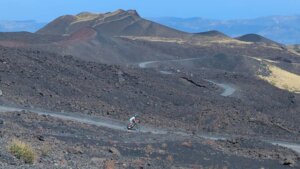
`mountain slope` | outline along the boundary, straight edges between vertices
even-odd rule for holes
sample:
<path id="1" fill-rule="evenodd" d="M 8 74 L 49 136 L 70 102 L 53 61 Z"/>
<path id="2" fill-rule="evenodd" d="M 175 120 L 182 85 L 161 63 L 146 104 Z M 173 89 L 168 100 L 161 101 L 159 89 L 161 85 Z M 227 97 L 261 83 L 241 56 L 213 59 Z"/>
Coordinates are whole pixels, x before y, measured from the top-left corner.
<path id="1" fill-rule="evenodd" d="M 300 54 L 300 45 L 298 44 L 294 45 L 289 45 L 288 48 Z"/>
<path id="2" fill-rule="evenodd" d="M 52 136 L 64 140 L 64 144 L 58 144 L 62 154 L 72 154 L 85 160 L 96 157 L 100 162 L 103 154 L 107 154 L 109 159 L 116 158 L 133 154 L 140 158 L 139 148 L 145 148 L 147 167 L 153 168 L 154 164 L 149 162 L 149 158 L 176 160 L 173 164 L 188 164 L 183 167 L 195 167 L 194 162 L 206 168 L 207 162 L 199 162 L 199 157 L 215 160 L 215 156 L 196 154 L 190 162 L 190 152 L 203 151 L 203 147 L 196 146 L 195 141 L 218 150 L 219 159 L 223 159 L 228 152 L 236 160 L 238 156 L 256 158 L 260 160 L 273 158 L 282 162 L 286 156 L 293 160 L 291 164 L 298 166 L 298 157 L 284 149 L 283 154 L 278 152 L 278 146 L 269 146 L 257 140 L 283 140 L 297 143 L 300 139 L 299 113 L 300 107 L 300 79 L 299 54 L 294 50 L 256 35 L 244 36 L 241 40 L 231 38 L 218 31 L 191 34 L 177 31 L 143 19 L 134 11 L 119 11 L 103 14 L 82 13 L 75 16 L 66 16 L 58 18 L 36 33 L 21 32 L 15 33 L 0 33 L 0 104 L 6 106 L 11 105 L 30 108 L 25 110 L 55 111 L 58 115 L 63 113 L 67 119 L 82 121 L 88 124 L 102 124 L 92 119 L 103 119 L 107 125 L 116 120 L 121 123 L 117 126 L 122 132 L 106 129 L 99 136 L 93 137 L 94 133 L 99 133 L 98 128 L 64 120 L 54 119 L 47 116 L 38 117 L 26 112 L 5 115 L 1 114 L 0 127 L 9 131 L 16 130 L 13 134 L 35 139 L 42 146 L 42 142 L 53 141 Z M 151 131 L 165 129 L 166 135 L 135 132 L 124 132 L 129 117 L 136 113 L 140 115 L 142 124 Z M 215 134 L 210 138 L 215 139 L 215 135 L 227 135 L 231 138 L 238 137 L 242 139 L 220 141 L 198 140 L 198 133 L 210 133 Z M 171 147 L 166 137 L 176 141 L 172 136 L 180 134 L 180 146 L 175 144 Z M 256 164 L 260 166 L 275 168 L 282 168 L 281 164 L 267 162 Z M 170 150 L 177 155 L 169 158 L 161 156 Z M 238 168 L 245 167 L 227 160 L 226 167 L 233 165 Z M 153 151 L 153 146 L 163 147 L 163 151 Z M 64 151 L 65 145 L 72 146 L 73 150 Z M 47 155 L 47 163 L 52 164 L 57 162 L 57 157 L 53 163 Z M 34 128 L 32 135 L 28 135 L 29 128 Z M 213 161 L 212 167 L 221 167 Z M 108 145 L 120 149 L 107 149 Z M 75 144 L 84 146 L 78 150 Z M 103 147 L 99 152 L 95 145 Z M 213 150 L 203 154 L 215 154 Z M 5 157 L 0 155 L 0 162 Z M 254 140 L 249 142 L 243 138 Z M 107 143 L 102 141 L 107 137 Z M 95 149 L 100 154 L 94 154 Z M 119 163 L 124 167 L 124 163 Z"/>
<path id="3" fill-rule="evenodd" d="M 214 20 L 199 18 L 185 18 L 187 19 L 179 18 L 168 17 L 154 18 L 149 19 L 156 22 L 182 31 L 195 33 L 200 32 L 213 30 L 217 30 L 223 32 L 228 35 L 234 37 L 252 33 L 261 35 L 278 42 L 285 44 L 291 44 L 300 43 L 299 39 L 300 35 L 299 31 L 300 29 L 299 24 L 300 16 L 294 15 L 296 16 L 275 16 L 244 20 Z M 43 27 L 46 23 L 41 23 L 34 21 L 0 21 L 0 32 L 8 32 L 23 31 L 34 32 Z M 66 22 L 69 19 L 75 22 L 85 20 L 87 21 L 98 18 L 98 14 L 95 14 L 87 12 L 83 12 L 77 16 L 68 15 L 64 16 Z M 60 27 L 61 22 L 60 23 L 52 24 L 52 26 L 56 26 Z M 48 33 L 45 29 L 42 33 Z M 60 34 L 64 32 L 55 32 Z M 53 34 L 55 31 L 52 31 Z"/>
<path id="4" fill-rule="evenodd" d="M 123 10 L 116 10 L 118 11 L 101 14 L 96 14 L 84 12 L 79 14 L 75 16 L 69 15 L 63 16 L 58 18 L 41 29 L 36 33 L 41 34 L 71 34 L 85 27 L 90 27 L 97 31 L 100 34 L 112 36 L 129 35 L 142 36 L 153 36 L 174 37 L 183 36 L 187 34 L 155 23 L 144 19 L 139 16 L 136 11 L 132 10 L 125 11 Z"/>
<path id="5" fill-rule="evenodd" d="M 138 15 L 136 11 L 132 10 L 116 10 L 118 11 L 101 14 L 96 14 L 84 12 L 74 16 L 70 15 L 63 16 L 56 19 L 34 34 L 22 33 L 0 34 L 0 45 L 13 47 L 16 46 L 48 51 L 58 53 L 62 55 L 71 55 L 81 60 L 112 64 L 132 66 L 144 61 L 152 61 L 182 59 L 193 58 L 197 57 L 200 61 L 190 62 L 186 62 L 185 69 L 190 69 L 202 67 L 206 67 L 212 69 L 220 69 L 226 71 L 231 71 L 240 72 L 248 75 L 255 76 L 262 66 L 257 66 L 258 63 L 252 62 L 250 58 L 265 60 L 276 62 L 276 65 L 292 73 L 298 73 L 300 70 L 296 65 L 300 62 L 300 58 L 298 53 L 288 49 L 280 44 L 257 35 L 248 35 L 235 39 L 231 38 L 220 32 L 216 31 L 212 31 L 192 34 L 178 31 L 144 19 Z M 220 58 L 223 62 L 224 66 L 218 66 Z M 242 58 L 235 61 L 234 58 Z"/>
<path id="6" fill-rule="evenodd" d="M 58 18 L 36 33 L 45 35 L 54 34 L 66 37 L 66 39 L 47 48 L 60 52 L 73 55 L 82 59 L 97 61 L 108 63 L 126 64 L 148 60 L 157 60 L 183 58 L 188 58 L 198 56 L 200 52 L 202 56 L 211 56 L 219 53 L 234 54 L 238 51 L 242 54 L 252 55 L 256 57 L 263 57 L 269 59 L 273 57 L 279 56 L 279 53 L 286 53 L 282 55 L 289 55 L 289 59 L 293 61 L 297 60 L 295 56 L 284 51 L 279 44 L 273 44 L 272 49 L 267 49 L 271 46 L 263 46 L 249 42 L 240 41 L 229 37 L 218 31 L 212 31 L 193 34 L 181 32 L 144 19 L 139 16 L 136 11 L 131 10 L 127 11 L 119 10 L 114 12 L 102 14 L 82 13 L 75 16 L 63 16 Z M 272 52 L 266 56 L 257 55 L 259 50 L 264 51 Z"/>
<path id="7" fill-rule="evenodd" d="M 165 75 L 153 70 L 122 67 L 78 60 L 71 56 L 62 56 L 52 53 L 36 50 L 0 47 L 0 60 L 1 90 L 3 94 L 0 98 L 2 104 L 13 103 L 17 105 L 39 107 L 49 110 L 79 112 L 95 116 L 106 116 L 126 121 L 131 115 L 137 112 L 143 117 L 143 123 L 159 126 L 218 132 L 236 134 L 267 135 L 271 137 L 282 136 L 289 136 L 298 137 L 299 121 L 297 114 L 299 107 L 299 95 L 294 95 L 286 91 L 275 88 L 265 82 L 253 77 L 235 73 L 228 72 L 224 76 L 224 72 L 216 69 L 201 69 L 193 72 L 194 76 L 184 72 L 171 75 Z M 226 81 L 238 85 L 241 91 L 232 97 L 223 97 L 220 90 L 212 83 L 206 80 L 212 78 L 221 81 Z M 286 129 L 293 132 L 287 134 Z M 221 58 L 226 56 L 217 56 Z"/>
<path id="8" fill-rule="evenodd" d="M 238 40 L 239 40 L 247 42 L 262 43 L 271 44 L 278 45 L 282 45 L 276 42 L 271 40 L 259 35 L 255 34 L 247 34 L 236 38 Z"/>

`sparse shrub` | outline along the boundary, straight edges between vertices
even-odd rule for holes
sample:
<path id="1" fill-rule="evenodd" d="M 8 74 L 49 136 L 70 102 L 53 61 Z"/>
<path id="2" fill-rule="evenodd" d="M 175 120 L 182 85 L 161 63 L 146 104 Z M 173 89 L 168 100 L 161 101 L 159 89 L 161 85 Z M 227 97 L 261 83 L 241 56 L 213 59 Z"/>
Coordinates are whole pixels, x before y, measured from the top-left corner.
<path id="1" fill-rule="evenodd" d="M 190 141 L 186 141 L 181 144 L 181 145 L 185 147 L 192 148 L 193 146 L 191 141 L 189 140 Z"/>
<path id="2" fill-rule="evenodd" d="M 164 149 L 165 149 L 169 146 L 165 143 L 164 143 L 160 146 Z"/>
<path id="3" fill-rule="evenodd" d="M 41 148 L 41 155 L 44 156 L 48 156 L 50 151 L 51 151 L 51 149 L 50 145 L 46 144 L 42 146 L 44 147 Z"/>
<path id="4" fill-rule="evenodd" d="M 23 159 L 25 163 L 33 164 L 36 158 L 35 152 L 31 146 L 31 145 L 25 143 L 17 139 L 13 139 L 9 145 L 8 148 L 9 152 L 13 154 L 13 155 L 19 159 Z"/>
<path id="5" fill-rule="evenodd" d="M 166 159 L 167 159 L 168 162 L 173 163 L 174 159 L 172 155 L 168 155 Z"/>
<path id="6" fill-rule="evenodd" d="M 108 160 L 104 162 L 104 169 L 115 169 L 115 164 L 114 160 Z"/>
<path id="7" fill-rule="evenodd" d="M 152 154 L 154 151 L 154 147 L 153 149 L 152 144 L 151 146 L 150 144 L 146 146 L 145 151 L 147 154 Z"/>

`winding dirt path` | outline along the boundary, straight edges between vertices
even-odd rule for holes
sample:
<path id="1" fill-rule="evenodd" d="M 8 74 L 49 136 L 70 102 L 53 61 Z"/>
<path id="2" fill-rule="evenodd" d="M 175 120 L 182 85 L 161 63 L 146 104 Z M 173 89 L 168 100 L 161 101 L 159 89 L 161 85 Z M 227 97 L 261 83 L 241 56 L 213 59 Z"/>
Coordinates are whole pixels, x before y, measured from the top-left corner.
<path id="1" fill-rule="evenodd" d="M 146 68 L 150 67 L 148 65 L 155 63 L 170 62 L 181 62 L 185 61 L 198 60 L 203 58 L 187 58 L 185 59 L 177 59 L 169 60 L 153 61 L 148 61 L 139 63 L 138 66 L 141 68 Z"/>
<path id="2" fill-rule="evenodd" d="M 233 95 L 237 89 L 236 88 L 234 85 L 225 83 L 220 83 L 210 80 L 204 79 L 207 81 L 216 85 L 224 90 L 220 95 L 226 97 Z M 154 61 L 148 61 L 139 63 L 138 66 L 141 68 L 149 68 L 151 64 L 157 63 L 170 62 L 183 62 L 188 61 L 202 59 L 200 58 L 189 58 L 185 59 L 176 59 L 172 60 Z M 160 73 L 168 75 L 172 74 L 172 72 L 165 71 L 161 70 Z"/>
<path id="3" fill-rule="evenodd" d="M 227 97 L 233 95 L 235 93 L 236 89 L 232 84 L 222 83 L 218 83 L 214 81 L 205 79 L 207 81 L 216 85 L 224 90 L 221 94 L 221 96 Z"/>
<path id="4" fill-rule="evenodd" d="M 226 97 L 228 97 L 234 94 L 236 91 L 237 90 L 235 86 L 231 84 L 223 83 L 219 83 L 212 80 L 204 79 L 205 80 L 216 85 L 224 90 L 220 95 Z M 291 149 L 299 153 L 300 153 L 300 144 L 284 142 L 280 141 L 270 140 L 262 140 L 269 143 L 270 143 L 274 145 L 277 145 Z M 170 62 L 179 62 L 195 60 L 199 59 L 201 58 L 190 58 L 186 59 L 178 59 L 172 60 L 154 61 L 148 61 L 139 63 L 138 66 L 141 68 L 149 68 L 151 64 L 157 63 Z M 206 139 L 215 140 L 223 140 L 228 138 L 228 137 L 209 135 L 198 135 L 201 137 Z M 160 73 L 165 74 L 172 74 L 172 72 L 165 71 L 161 70 Z"/>
<path id="5" fill-rule="evenodd" d="M 123 131 L 128 131 L 126 128 L 126 122 L 124 122 L 117 120 L 104 117 L 92 117 L 85 115 L 77 113 L 65 112 L 56 112 L 43 110 L 39 109 L 25 108 L 21 108 L 9 106 L 0 106 L 0 112 L 11 112 L 16 111 L 18 112 L 27 111 L 39 114 L 40 115 L 45 115 L 58 118 L 60 119 L 73 121 L 97 126 L 101 127 L 105 127 L 111 129 Z M 201 133 L 195 134 L 190 134 L 184 131 L 173 131 L 169 129 L 164 129 L 155 127 L 147 126 L 141 126 L 140 130 L 135 132 L 140 132 L 147 133 L 164 135 L 169 134 L 174 134 L 182 136 L 190 137 L 195 136 L 193 137 L 198 137 L 210 140 L 223 140 L 230 139 L 230 136 L 225 136 L 210 134 L 205 134 Z M 274 140 L 262 140 L 269 143 L 270 143 L 274 145 L 277 145 L 291 149 L 299 153 L 300 153 L 300 143 L 293 143 L 285 142 Z"/>
<path id="6" fill-rule="evenodd" d="M 73 121 L 107 128 L 127 132 L 126 126 L 126 122 L 124 122 L 117 120 L 104 117 L 91 117 L 83 114 L 71 112 L 58 112 L 50 111 L 39 109 L 28 108 L 24 108 L 9 106 L 0 106 L 0 112 L 6 112 L 19 111 L 17 112 L 27 111 L 39 114 L 40 115 L 45 115 L 55 117 L 60 119 Z M 233 136 L 224 136 L 212 134 L 196 133 L 198 134 L 190 134 L 184 131 L 176 131 L 169 129 L 164 129 L 156 127 L 146 126 L 141 126 L 138 132 L 166 135 L 167 134 L 174 134 L 182 136 L 191 137 L 191 136 L 198 137 L 211 140 L 224 140 L 229 139 Z M 274 140 L 262 140 L 272 144 L 277 145 L 288 148 L 300 153 L 300 143 L 293 143 L 285 142 Z M 218 83 L 214 81 L 205 79 L 205 80 L 218 86 L 224 89 L 224 92 L 220 95 L 225 96 L 229 96 L 233 94 L 236 89 L 232 86 L 230 84 Z M 143 62 L 139 64 L 139 68 L 147 68 L 149 64 L 160 62 L 187 61 L 199 59 L 200 58 L 190 58 L 188 59 L 169 60 L 165 61 L 153 61 Z M 168 74 L 172 74 L 172 72 L 161 71 L 161 73 Z"/>
<path id="7" fill-rule="evenodd" d="M 69 120 L 78 122 L 86 124 L 89 124 L 101 127 L 104 127 L 116 130 L 127 131 L 126 125 L 128 125 L 124 122 L 104 117 L 99 118 L 95 117 L 92 117 L 78 113 L 72 112 L 56 112 L 38 109 L 26 108 L 11 107 L 5 106 L 0 106 L 0 112 L 10 112 L 15 111 L 19 112 L 23 111 L 27 111 L 39 114 L 40 115 L 46 115 L 54 117 L 65 120 Z M 157 128 L 147 127 L 145 127 L 144 126 L 140 128 L 139 132 L 149 132 L 155 134 L 165 134 L 168 132 Z"/>

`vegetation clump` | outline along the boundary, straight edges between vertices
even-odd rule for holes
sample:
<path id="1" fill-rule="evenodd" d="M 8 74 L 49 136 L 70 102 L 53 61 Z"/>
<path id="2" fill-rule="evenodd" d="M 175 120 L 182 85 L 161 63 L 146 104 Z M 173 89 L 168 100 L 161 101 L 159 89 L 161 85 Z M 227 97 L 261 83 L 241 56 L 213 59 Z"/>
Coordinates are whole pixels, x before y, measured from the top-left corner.
<path id="1" fill-rule="evenodd" d="M 13 154 L 13 155 L 19 159 L 23 159 L 25 163 L 33 164 L 36 158 L 35 152 L 31 146 L 31 145 L 25 143 L 17 139 L 13 139 L 9 145 L 8 148 L 9 152 Z"/>

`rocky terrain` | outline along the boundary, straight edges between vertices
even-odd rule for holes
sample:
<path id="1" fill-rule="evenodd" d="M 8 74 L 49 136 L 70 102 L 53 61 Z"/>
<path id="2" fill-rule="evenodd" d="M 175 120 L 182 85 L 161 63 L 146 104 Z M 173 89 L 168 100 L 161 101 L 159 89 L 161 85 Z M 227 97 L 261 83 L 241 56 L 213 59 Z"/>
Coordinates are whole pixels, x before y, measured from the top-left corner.
<path id="1" fill-rule="evenodd" d="M 141 18 L 135 10 L 119 11 L 103 14 L 82 13 L 75 16 L 68 15 L 60 17 L 47 25 L 36 33 L 0 33 L 0 100 L 1 106 L 21 109 L 4 109 L 0 115 L 2 121 L 0 141 L 6 146 L 14 137 L 30 143 L 37 152 L 38 159 L 33 165 L 23 164 L 21 160 L 17 160 L 3 147 L 0 159 L 2 167 L 39 168 L 52 167 L 69 168 L 95 168 L 106 165 L 113 165 L 117 168 L 246 168 L 274 168 L 299 167 L 299 152 L 300 130 L 299 125 L 300 95 L 299 74 L 300 55 L 293 49 L 259 36 L 248 35 L 234 40 L 219 32 L 214 31 L 198 34 L 192 34 L 178 31 Z M 128 132 L 122 129 L 129 117 L 137 113 L 141 116 L 141 127 L 147 129 L 140 132 Z M 67 113 L 66 115 L 40 114 L 36 112 L 52 112 Z M 290 149 L 273 145 L 281 141 Z M 106 125 L 116 119 L 119 126 Z M 45 147 L 51 152 L 47 156 L 43 156 Z M 205 139 L 203 134 L 213 135 Z M 94 119 L 93 123 L 87 119 Z"/>
<path id="2" fill-rule="evenodd" d="M 299 53 L 300 53 L 300 45 L 289 45 L 288 47 L 293 50 L 294 50 Z"/>
<path id="3" fill-rule="evenodd" d="M 1 150 L 0 164 L 1 168 L 108 168 L 209 168 L 262 168 L 266 167 L 275 168 L 287 168 L 299 166 L 299 155 L 285 148 L 270 145 L 266 143 L 245 139 L 240 139 L 225 141 L 214 141 L 192 137 L 184 137 L 175 134 L 159 135 L 145 133 L 123 132 L 70 121 L 62 120 L 48 116 L 42 116 L 29 112 L 10 112 L 8 113 L 0 113 L 0 117 L 2 122 L 0 130 L 1 134 L 0 140 L 2 145 Z M 33 145 L 36 156 L 35 162 L 32 166 L 27 164 L 8 153 L 6 147 L 12 138 L 19 139 Z"/>
<path id="4" fill-rule="evenodd" d="M 193 78 L 187 70 L 171 75 L 166 75 L 153 70 L 107 65 L 91 62 L 79 61 L 70 56 L 61 56 L 51 53 L 21 49 L 1 48 L 1 83 L 3 96 L 2 103 L 11 103 L 25 107 L 27 106 L 59 111 L 81 112 L 95 116 L 106 116 L 124 120 L 134 113 L 140 113 L 146 123 L 175 127 L 182 127 L 194 130 L 202 130 L 216 132 L 226 132 L 238 134 L 268 134 L 275 137 L 287 135 L 299 138 L 299 121 L 297 117 L 299 96 L 277 89 L 262 81 L 257 79 L 220 71 L 212 72 L 211 69 L 193 72 Z M 209 79 L 229 82 L 240 87 L 233 97 L 221 97 L 222 89 L 204 79 Z M 260 89 L 254 90 L 258 84 Z M 272 96 L 268 95 L 272 91 Z"/>

